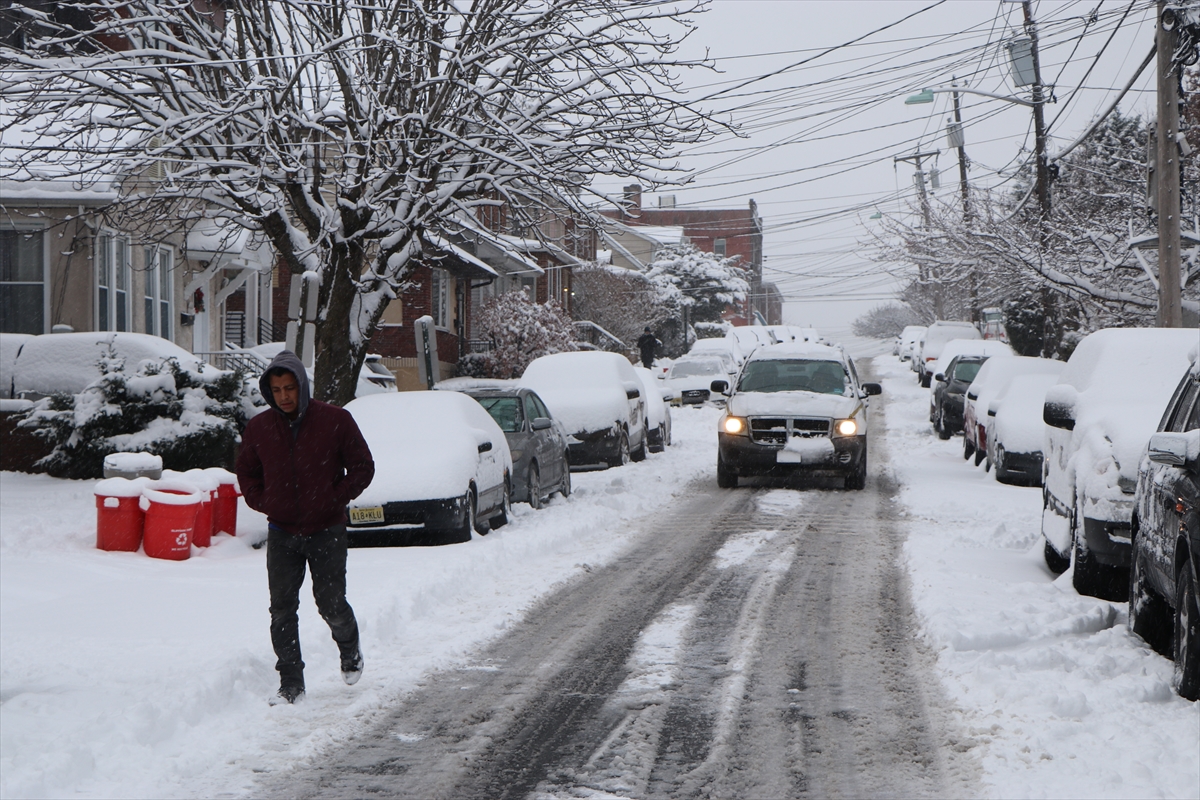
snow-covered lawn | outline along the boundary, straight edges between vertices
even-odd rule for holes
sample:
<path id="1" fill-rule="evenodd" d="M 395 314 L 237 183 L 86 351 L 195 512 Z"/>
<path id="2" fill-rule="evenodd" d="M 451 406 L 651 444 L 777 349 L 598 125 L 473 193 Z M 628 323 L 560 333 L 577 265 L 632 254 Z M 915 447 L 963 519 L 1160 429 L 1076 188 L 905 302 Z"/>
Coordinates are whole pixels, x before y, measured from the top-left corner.
<path id="1" fill-rule="evenodd" d="M 265 701 L 277 686 L 269 640 L 264 552 L 248 545 L 265 536 L 265 520 L 241 507 L 239 538 L 220 537 L 208 551 L 183 563 L 95 550 L 93 484 L 0 472 L 0 797 L 194 797 L 247 795 L 257 773 L 280 770 L 350 735 L 430 671 L 460 663 L 481 643 L 504 632 L 540 596 L 627 548 L 638 522 L 687 499 L 682 490 L 695 476 L 714 476 L 716 409 L 674 410 L 674 447 L 621 469 L 575 475 L 572 499 L 556 498 L 540 513 L 518 504 L 512 525 L 468 544 L 434 548 L 353 549 L 349 561 L 349 595 L 362 627 L 367 669 L 360 684 L 346 688 L 339 678 L 336 648 L 310 600 L 303 598 L 300 617 L 309 697 L 299 706 L 270 708 Z M 927 423 L 928 394 L 893 356 L 873 360 L 889 405 L 885 420 L 877 419 L 871 434 L 887 436 L 909 534 L 905 555 L 923 635 L 938 655 L 939 673 L 983 764 L 987 793 L 1001 797 L 1195 797 L 1200 795 L 1200 705 L 1179 700 L 1169 689 L 1170 665 L 1124 631 L 1125 606 L 1077 596 L 1067 575 L 1056 580 L 1041 563 L 1038 489 L 1005 487 L 961 458 L 961 440 L 939 441 Z"/>

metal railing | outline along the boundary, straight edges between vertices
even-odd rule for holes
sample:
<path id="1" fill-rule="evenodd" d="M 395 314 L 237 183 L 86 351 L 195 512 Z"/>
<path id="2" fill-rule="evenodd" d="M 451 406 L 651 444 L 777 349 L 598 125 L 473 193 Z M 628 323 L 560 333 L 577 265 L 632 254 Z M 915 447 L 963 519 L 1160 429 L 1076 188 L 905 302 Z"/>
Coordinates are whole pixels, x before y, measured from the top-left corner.
<path id="1" fill-rule="evenodd" d="M 221 369 L 230 370 L 240 369 L 248 375 L 253 376 L 260 375 L 270 363 L 258 354 L 241 350 L 224 350 L 212 352 L 195 352 L 194 355 Z"/>

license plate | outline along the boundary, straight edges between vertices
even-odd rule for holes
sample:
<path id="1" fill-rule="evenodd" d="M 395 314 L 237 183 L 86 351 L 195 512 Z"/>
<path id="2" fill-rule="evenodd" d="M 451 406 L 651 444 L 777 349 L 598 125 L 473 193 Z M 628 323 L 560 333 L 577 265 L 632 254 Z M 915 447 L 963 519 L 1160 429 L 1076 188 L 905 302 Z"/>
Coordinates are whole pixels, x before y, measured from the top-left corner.
<path id="1" fill-rule="evenodd" d="M 382 506 L 376 506 L 372 507 L 353 507 L 349 509 L 349 516 L 351 524 L 359 524 L 380 523 L 384 522 L 384 511 Z"/>

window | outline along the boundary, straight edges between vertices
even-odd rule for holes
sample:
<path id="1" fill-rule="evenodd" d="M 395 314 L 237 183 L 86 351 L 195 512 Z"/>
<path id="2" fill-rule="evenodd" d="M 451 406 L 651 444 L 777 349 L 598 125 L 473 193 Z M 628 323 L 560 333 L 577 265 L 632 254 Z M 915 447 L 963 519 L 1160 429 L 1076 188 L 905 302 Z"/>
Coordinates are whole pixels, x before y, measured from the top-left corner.
<path id="1" fill-rule="evenodd" d="M 714 240 L 714 253 L 719 256 L 724 257 L 726 256 L 726 239 L 722 238 L 718 238 Z"/>
<path id="2" fill-rule="evenodd" d="M 97 273 L 96 286 L 97 330 L 130 331 L 130 286 L 131 282 L 128 239 L 105 232 L 98 235 L 96 241 L 95 261 Z"/>
<path id="3" fill-rule="evenodd" d="M 43 233 L 39 231 L 25 231 L 5 230 L 0 232 L 0 332 L 40 334 L 45 332 L 44 302 L 45 298 L 43 244 Z"/>
<path id="4" fill-rule="evenodd" d="M 149 246 L 144 248 L 145 262 L 145 295 L 144 299 L 145 319 L 145 332 L 168 339 L 172 336 L 171 326 L 172 316 L 172 295 L 171 276 L 173 264 L 173 251 L 166 247 Z"/>
<path id="5" fill-rule="evenodd" d="M 449 275 L 445 270 L 434 268 L 432 272 L 432 315 L 435 326 L 441 328 L 448 328 L 450 323 L 449 304 Z"/>

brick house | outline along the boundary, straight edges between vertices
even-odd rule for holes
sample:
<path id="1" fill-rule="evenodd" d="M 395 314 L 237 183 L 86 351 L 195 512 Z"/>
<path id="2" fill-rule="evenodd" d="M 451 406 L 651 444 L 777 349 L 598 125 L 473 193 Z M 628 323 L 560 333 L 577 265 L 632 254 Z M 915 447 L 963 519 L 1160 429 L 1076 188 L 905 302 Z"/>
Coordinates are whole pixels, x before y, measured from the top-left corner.
<path id="1" fill-rule="evenodd" d="M 745 209 L 707 209 L 675 207 L 673 198 L 662 197 L 658 208 L 642 208 L 642 188 L 636 184 L 625 186 L 622 207 L 601 212 L 607 217 L 632 228 L 646 226 L 652 228 L 681 228 L 685 240 L 700 250 L 728 257 L 738 257 L 751 285 L 751 295 L 744 307 L 730 310 L 726 319 L 735 324 L 781 324 L 781 319 L 773 318 L 777 307 L 767 299 L 771 292 L 762 281 L 763 253 L 763 223 L 753 199 Z"/>

